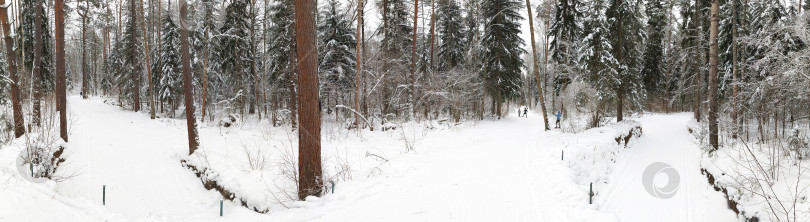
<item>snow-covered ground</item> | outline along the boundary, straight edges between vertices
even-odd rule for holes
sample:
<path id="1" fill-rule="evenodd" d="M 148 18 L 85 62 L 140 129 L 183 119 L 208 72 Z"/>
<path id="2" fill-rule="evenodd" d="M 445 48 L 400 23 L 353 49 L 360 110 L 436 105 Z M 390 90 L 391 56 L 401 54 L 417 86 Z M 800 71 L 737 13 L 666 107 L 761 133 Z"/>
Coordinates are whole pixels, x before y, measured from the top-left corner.
<path id="1" fill-rule="evenodd" d="M 210 123 L 202 124 L 200 156 L 188 157 L 185 120 L 179 119 L 150 120 L 145 113 L 135 113 L 104 103 L 101 98 L 83 100 L 73 95 L 68 101 L 72 122 L 71 134 L 65 156 L 67 160 L 59 170 L 59 174 L 72 177 L 62 182 L 32 182 L 25 175 L 27 170 L 17 168 L 17 157 L 26 144 L 18 140 L 0 149 L 0 221 L 652 221 L 736 221 L 734 214 L 727 209 L 721 193 L 713 191 L 700 171 L 701 151 L 686 130 L 689 114 L 643 116 L 634 122 L 619 123 L 574 134 L 556 130 L 542 132 L 543 120 L 531 111 L 528 118 L 519 118 L 514 114 L 498 121 L 467 122 L 457 125 L 434 122 L 400 125 L 396 130 L 355 133 L 327 120 L 323 132 L 324 178 L 335 183 L 334 192 L 306 201 L 292 201 L 284 196 L 294 191 L 294 184 L 284 176 L 290 159 L 295 160 L 296 134 L 287 127 L 270 127 L 267 121 L 247 120 L 233 127 L 223 128 Z M 658 199 L 647 193 L 640 182 L 644 168 L 652 162 L 667 162 L 680 173 L 681 189 L 670 199 Z M 251 206 L 269 213 L 261 214 L 241 206 L 240 202 L 224 201 L 224 217 L 219 216 L 220 193 L 204 188 L 198 177 L 180 164 L 182 159 L 200 158 L 215 174 L 208 176 Z M 628 145 L 618 144 L 614 138 L 640 123 L 644 135 Z M 588 204 L 589 182 L 595 182 L 594 204 Z M 106 186 L 106 206 L 102 205 L 102 186 Z M 566 159 L 560 160 L 564 149 Z"/>
<path id="2" fill-rule="evenodd" d="M 687 125 L 692 119 L 690 112 L 670 115 L 650 115 L 642 117 L 637 120 L 643 125 L 644 135 L 632 148 L 626 150 L 609 182 L 597 198 L 597 202 L 602 210 L 614 213 L 624 221 L 698 221 L 710 221 L 714 222 L 731 221 L 737 221 L 736 216 L 726 205 L 726 201 L 721 193 L 716 191 L 709 185 L 705 176 L 701 174 L 700 167 L 702 152 L 695 138 L 688 132 Z M 664 195 L 657 197 L 647 192 L 643 184 L 645 182 L 644 172 L 647 167 L 656 162 L 665 163 L 677 172 L 679 184 L 671 197 Z M 658 188 L 663 188 L 677 178 L 670 177 L 665 173 L 658 173 L 652 179 L 652 185 Z"/>
<path id="3" fill-rule="evenodd" d="M 789 136 L 786 140 L 768 138 L 766 141 L 757 141 L 759 137 L 755 136 L 753 141 L 744 139 L 730 141 L 722 146 L 709 158 L 704 159 L 701 166 L 712 174 L 719 189 L 725 189 L 730 199 L 738 203 L 737 208 L 748 218 L 756 218 L 760 221 L 810 221 L 810 160 L 804 157 L 806 150 L 794 150 L 794 142 L 801 143 L 806 148 L 806 137 L 797 129 L 794 135 Z M 800 154 L 803 158 L 799 159 Z"/>

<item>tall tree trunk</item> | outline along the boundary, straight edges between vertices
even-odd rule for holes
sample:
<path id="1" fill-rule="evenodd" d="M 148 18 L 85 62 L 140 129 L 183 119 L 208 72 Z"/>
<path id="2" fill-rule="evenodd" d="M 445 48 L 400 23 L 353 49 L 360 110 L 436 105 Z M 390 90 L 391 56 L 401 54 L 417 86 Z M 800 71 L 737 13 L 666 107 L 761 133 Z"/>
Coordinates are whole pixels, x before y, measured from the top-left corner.
<path id="1" fill-rule="evenodd" d="M 313 10 L 314 6 L 312 1 L 295 1 L 295 25 L 298 48 L 297 52 L 299 60 L 298 65 L 300 72 L 298 76 L 299 82 L 298 88 L 300 92 L 298 98 L 300 106 L 299 121 L 301 125 L 299 132 L 299 177 L 298 196 L 300 200 L 304 200 L 309 195 L 320 196 L 323 184 L 322 177 L 320 139 L 321 119 L 318 97 L 318 91 L 317 50 L 314 15 Z"/>
<path id="2" fill-rule="evenodd" d="M 207 87 L 207 74 L 208 66 L 209 44 L 209 27 L 205 27 L 204 49 L 203 58 L 204 56 L 203 63 L 203 78 L 202 93 L 201 118 L 201 122 L 205 123 L 206 113 L 206 109 Z M 204 7 L 210 7 L 208 4 Z"/>
<path id="3" fill-rule="evenodd" d="M 25 132 L 24 120 L 22 114 L 22 108 L 20 95 L 19 82 L 17 74 L 16 58 L 16 54 L 13 50 L 13 45 L 14 43 L 10 34 L 10 25 L 8 22 L 7 6 L 3 8 L 0 8 L 0 21 L 2 24 L 4 38 L 5 42 L 9 74 L 11 81 L 12 106 L 13 112 L 14 126 L 15 138 L 22 136 Z M 5 0 L 0 0 L 0 5 L 5 4 Z"/>
<path id="4" fill-rule="evenodd" d="M 623 24 L 621 19 L 618 19 L 618 43 L 616 48 L 617 52 L 616 58 L 619 64 L 623 64 Z M 621 86 L 616 90 L 617 94 L 617 122 L 621 122 L 623 119 L 623 104 L 625 95 L 624 94 L 624 88 L 625 87 Z M 620 68 L 618 71 L 620 76 L 626 71 Z M 619 0 L 619 5 L 622 5 L 621 0 Z"/>
<path id="5" fill-rule="evenodd" d="M 667 43 L 667 65 L 666 84 L 665 89 L 664 108 L 666 113 L 670 113 L 670 92 L 671 84 L 672 62 L 672 30 L 667 28 L 667 36 L 668 34 L 666 45 Z M 669 9 L 668 13 L 669 19 L 668 25 L 672 28 L 672 12 L 674 5 L 671 0 Z"/>
<path id="6" fill-rule="evenodd" d="M 368 109 L 367 86 L 367 77 L 366 72 L 360 72 L 360 75 L 362 75 L 362 81 L 363 85 L 362 94 L 362 112 L 364 116 L 368 116 Z M 362 28 L 360 39 L 361 37 L 362 54 L 359 63 L 363 63 L 363 66 L 365 66 L 365 60 L 367 53 L 367 48 L 365 42 L 365 33 L 364 29 L 365 25 L 364 20 L 360 20 L 362 21 L 361 30 Z M 370 130 L 373 131 L 373 126 L 369 123 Z M 365 4 L 363 4 L 363 9 L 365 8 Z"/>
<path id="7" fill-rule="evenodd" d="M 189 36 L 187 28 L 180 28 L 181 53 L 182 67 L 185 96 L 185 107 L 189 145 L 189 155 L 193 154 L 199 145 L 198 137 L 194 114 L 193 91 L 193 86 L 192 82 L 189 47 L 189 43 L 188 40 Z M 187 10 L 186 0 L 180 0 L 179 5 L 181 24 L 189 24 L 185 22 L 187 18 Z"/>
<path id="8" fill-rule="evenodd" d="M 430 42 L 431 46 L 430 51 L 430 69 L 432 72 L 435 68 L 434 63 L 434 48 L 436 40 L 435 35 L 435 1 L 437 0 L 431 0 L 432 7 L 430 8 L 432 9 L 431 16 L 431 27 L 430 36 L 431 34 Z"/>
<path id="9" fill-rule="evenodd" d="M 254 78 L 253 86 L 255 99 L 254 103 L 251 103 L 251 113 L 255 112 L 260 121 L 262 117 L 261 112 L 256 110 L 260 110 L 260 92 L 259 77 L 257 69 L 257 63 L 255 58 L 257 58 L 256 29 L 256 0 L 251 0 L 250 7 L 251 24 L 250 33 L 250 49 L 254 59 L 251 60 L 251 73 Z"/>
<path id="10" fill-rule="evenodd" d="M 717 87 L 718 81 L 717 77 L 718 73 L 717 61 L 718 53 L 718 41 L 719 5 L 718 0 L 713 0 L 712 3 L 711 13 L 710 36 L 709 60 L 710 65 L 709 70 L 710 74 L 709 79 L 709 129 L 710 133 L 709 137 L 710 143 L 713 146 L 714 150 L 718 150 L 718 125 L 717 114 L 718 110 L 717 93 Z"/>
<path id="11" fill-rule="evenodd" d="M 68 141 L 67 128 L 66 101 L 66 84 L 65 49 L 65 25 L 64 4 L 63 0 L 55 0 L 54 9 L 55 14 L 54 18 L 55 28 L 55 49 L 56 75 L 57 73 L 56 81 L 57 109 L 60 114 L 60 137 L 66 142 Z"/>
<path id="12" fill-rule="evenodd" d="M 539 65 L 537 57 L 536 43 L 535 41 L 533 21 L 533 15 L 531 11 L 531 7 L 530 0 L 526 0 L 527 11 L 530 29 L 531 42 L 533 61 L 533 73 L 534 71 L 539 97 L 539 101 L 546 131 L 550 129 L 547 114 L 546 107 L 544 103 L 544 97 L 542 88 L 542 84 L 539 73 L 538 67 Z M 529 100 L 529 104 L 531 104 L 531 100 Z"/>
<path id="13" fill-rule="evenodd" d="M 130 0 L 130 5 L 131 31 L 132 29 L 131 42 L 132 51 L 131 58 L 132 71 L 133 91 L 133 96 L 134 100 L 133 109 L 137 113 L 140 109 L 140 87 L 139 83 L 140 71 L 140 65 L 138 61 L 137 44 L 137 23 L 138 17 L 136 13 L 136 4 L 135 0 Z"/>
<path id="14" fill-rule="evenodd" d="M 81 40 L 81 52 L 82 56 L 81 61 L 81 68 L 82 86 L 81 88 L 82 98 L 85 99 L 87 98 L 87 83 L 88 85 L 87 73 L 86 46 L 87 48 L 86 41 L 86 34 L 87 16 L 90 9 L 89 1 L 85 1 L 86 7 L 82 14 L 82 10 L 76 10 L 77 13 L 80 17 L 82 22 L 81 31 L 82 35 Z"/>
<path id="15" fill-rule="evenodd" d="M 702 79 L 700 67 L 701 66 L 700 59 L 701 42 L 701 38 L 698 37 L 696 41 L 695 52 L 696 57 L 695 62 L 696 85 L 695 90 L 695 100 L 693 103 L 693 107 L 694 117 L 698 123 L 701 119 L 701 97 Z M 695 31 L 696 35 L 701 36 L 698 34 L 702 31 L 700 27 L 699 19 L 700 7 L 700 0 L 695 0 L 695 11 L 694 15 Z"/>
<path id="16" fill-rule="evenodd" d="M 738 71 L 739 70 L 737 62 L 738 61 L 737 54 L 737 12 L 736 0 L 732 0 L 732 64 L 733 68 L 732 85 L 732 131 L 732 138 L 735 139 L 738 137 L 739 130 L 738 123 Z"/>
<path id="17" fill-rule="evenodd" d="M 548 39 L 549 39 L 548 35 L 550 26 L 550 18 L 546 18 L 546 23 L 544 35 L 544 40 L 545 44 L 544 51 L 545 49 L 544 55 L 545 59 L 544 60 L 544 68 L 543 87 L 545 89 L 547 89 L 548 81 L 548 57 L 549 43 Z M 551 7 L 547 5 L 547 11 L 549 11 Z M 553 107 L 554 103 L 552 103 L 552 109 L 555 108 Z"/>
<path id="18" fill-rule="evenodd" d="M 150 32 L 147 30 L 147 26 L 145 23 L 142 27 L 142 31 L 144 32 L 144 38 L 145 60 L 147 73 L 148 83 L 148 101 L 150 109 L 150 119 L 156 119 L 155 113 L 154 90 L 153 86 L 151 69 L 150 62 L 150 57 L 148 41 L 148 37 Z M 144 7 L 143 0 L 140 0 L 141 8 L 140 6 L 141 18 L 144 22 L 146 21 L 144 13 Z M 182 29 L 188 29 L 188 24 L 181 22 L 184 20 L 181 20 L 180 27 Z"/>
<path id="19" fill-rule="evenodd" d="M 288 65 L 289 77 L 289 83 L 290 99 L 289 104 L 291 111 L 290 115 L 291 127 L 295 130 L 298 126 L 298 105 L 297 101 L 298 97 L 296 87 L 298 80 L 297 74 L 298 70 L 296 63 L 297 38 L 296 36 L 297 26 L 295 20 L 290 27 L 291 42 L 290 40 L 289 61 Z"/>
<path id="20" fill-rule="evenodd" d="M 414 23 L 413 27 L 412 50 L 412 54 L 411 61 L 412 59 L 410 74 L 411 82 L 410 86 L 410 90 L 409 105 L 410 105 L 409 112 L 410 118 L 415 121 L 415 114 L 414 112 L 416 100 L 416 88 L 415 90 L 416 80 L 415 73 L 416 69 L 415 64 L 416 66 L 416 48 L 418 24 L 418 12 L 419 0 L 415 0 L 414 5 Z"/>
<path id="21" fill-rule="evenodd" d="M 33 71 L 33 95 L 34 99 L 33 104 L 33 121 L 36 126 L 41 126 L 41 91 L 42 87 L 41 70 L 41 59 L 43 50 L 42 29 L 42 17 L 44 16 L 43 7 L 44 0 L 35 0 L 35 11 L 34 38 Z"/>
<path id="22" fill-rule="evenodd" d="M 163 99 L 158 100 L 156 95 L 155 97 L 154 95 L 155 103 L 160 103 L 160 112 L 163 113 L 164 111 L 164 103 Z M 157 15 L 159 19 L 157 20 L 160 20 L 162 12 L 162 4 L 161 0 L 158 0 L 158 6 Z M 157 27 L 156 31 L 158 38 L 158 43 L 162 35 L 162 29 Z M 158 79 L 162 79 L 162 72 L 158 72 L 156 77 Z M 157 66 L 159 67 L 163 66 L 162 65 L 159 59 L 157 62 Z M 170 8 L 170 4 L 169 3 L 168 8 Z M 157 104 L 154 105 L 157 106 Z"/>
<path id="23" fill-rule="evenodd" d="M 356 64 L 355 79 L 354 108 L 356 109 L 354 113 L 355 119 L 355 128 L 359 131 L 360 129 L 359 124 L 360 120 L 358 112 L 360 111 L 359 96 L 360 98 L 360 79 L 363 72 L 361 53 L 362 47 L 362 41 L 363 19 L 363 8 L 364 8 L 362 0 L 358 0 L 357 11 L 357 23 L 356 46 Z"/>

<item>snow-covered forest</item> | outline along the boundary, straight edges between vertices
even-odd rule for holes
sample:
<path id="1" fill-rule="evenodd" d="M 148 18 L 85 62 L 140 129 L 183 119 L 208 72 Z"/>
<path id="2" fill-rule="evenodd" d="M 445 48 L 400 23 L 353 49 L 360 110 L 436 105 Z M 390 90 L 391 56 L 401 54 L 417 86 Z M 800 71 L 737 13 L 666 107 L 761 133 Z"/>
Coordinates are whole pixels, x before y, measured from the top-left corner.
<path id="1" fill-rule="evenodd" d="M 810 221 L 810 12 L 809 0 L 231 0 L 0 0 L 0 221 L 628 221 Z"/>

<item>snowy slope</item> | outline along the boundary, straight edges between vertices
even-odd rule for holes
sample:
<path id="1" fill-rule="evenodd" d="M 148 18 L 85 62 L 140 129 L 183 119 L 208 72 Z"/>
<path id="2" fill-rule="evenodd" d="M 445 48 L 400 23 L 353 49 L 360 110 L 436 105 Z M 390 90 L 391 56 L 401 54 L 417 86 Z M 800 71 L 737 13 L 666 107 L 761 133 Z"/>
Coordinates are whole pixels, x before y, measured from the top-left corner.
<path id="1" fill-rule="evenodd" d="M 33 183 L 27 180 L 16 166 L 16 158 L 23 146 L 15 143 L 0 150 L 0 221 L 338 221 L 646 221 L 662 219 L 676 221 L 733 221 L 734 215 L 726 209 L 720 195 L 709 188 L 704 177 L 698 172 L 700 153 L 684 126 L 689 119 L 687 114 L 643 117 L 639 120 L 644 128 L 644 136 L 626 148 L 616 145 L 614 137 L 632 126 L 625 123 L 595 129 L 576 134 L 542 130 L 542 119 L 532 112 L 527 119 L 510 116 L 498 121 L 485 121 L 454 126 L 427 124 L 401 125 L 399 130 L 356 133 L 328 124 L 324 126 L 323 150 L 325 175 L 337 182 L 334 193 L 304 201 L 275 202 L 269 195 L 277 194 L 283 186 L 278 159 L 283 159 L 283 149 L 298 149 L 289 141 L 289 128 L 264 126 L 268 122 L 246 123 L 227 129 L 205 124 L 201 129 L 202 148 L 222 183 L 252 205 L 271 210 L 266 214 L 260 214 L 225 200 L 225 217 L 219 217 L 220 193 L 206 190 L 192 172 L 180 165 L 180 160 L 188 155 L 184 121 L 180 119 L 151 120 L 143 113 L 135 113 L 104 103 L 102 99 L 83 100 L 75 96 L 69 98 L 72 125 L 65 163 L 59 172 L 74 177 L 64 182 Z M 640 188 L 639 173 L 651 161 L 667 161 L 681 172 L 684 184 L 674 198 L 666 200 L 655 199 Z M 252 154 L 267 156 L 266 165 L 250 167 L 246 151 L 257 147 L 265 152 Z M 588 204 L 588 180 L 598 180 L 609 185 L 597 187 L 598 194 L 593 205 Z M 351 176 L 336 177 L 337 166 L 349 166 Z M 106 206 L 101 206 L 101 188 L 107 186 Z M 571 157 L 561 161 L 560 156 L 562 149 L 570 149 Z M 404 140 L 412 141 L 414 150 L 405 152 Z M 588 149 L 569 148 L 574 145 Z M 594 148 L 599 152 L 586 153 Z M 383 162 L 375 154 L 388 160 Z"/>

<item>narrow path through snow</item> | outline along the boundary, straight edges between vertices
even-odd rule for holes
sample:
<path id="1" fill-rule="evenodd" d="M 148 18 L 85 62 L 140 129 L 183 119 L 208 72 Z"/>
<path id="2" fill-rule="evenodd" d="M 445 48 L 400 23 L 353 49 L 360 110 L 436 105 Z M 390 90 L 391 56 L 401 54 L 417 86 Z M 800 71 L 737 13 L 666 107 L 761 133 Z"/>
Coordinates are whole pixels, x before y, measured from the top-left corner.
<path id="1" fill-rule="evenodd" d="M 339 184 L 337 193 L 325 196 L 323 201 L 299 202 L 296 208 L 260 215 L 240 207 L 229 208 L 240 220 L 307 221 L 736 221 L 734 214 L 726 208 L 722 195 L 710 188 L 699 169 L 701 151 L 685 128 L 691 117 L 687 114 L 645 116 L 640 119 L 645 135 L 620 158 L 606 187 L 596 188 L 600 192 L 594 205 L 588 204 L 587 187 L 573 182 L 571 169 L 560 159 L 560 149 L 575 136 L 557 131 L 543 132 L 542 120 L 530 114 L 531 118 L 518 118 L 513 114 L 501 121 L 482 121 L 475 127 L 431 133 L 416 142 L 417 150 L 397 156 L 387 164 L 377 176 L 358 175 L 355 180 Z M 68 161 L 59 171 L 76 173 L 76 177 L 58 185 L 59 193 L 101 203 L 101 185 L 107 185 L 107 210 L 133 220 L 197 221 L 217 219 L 212 213 L 221 198 L 218 193 L 205 190 L 195 176 L 179 165 L 180 158 L 187 155 L 186 130 L 184 121 L 169 119 L 150 120 L 144 113 L 127 112 L 96 99 L 84 100 L 72 95 L 69 102 L 73 121 Z M 647 193 L 641 183 L 643 170 L 653 162 L 666 162 L 680 173 L 680 190 L 670 199 L 658 199 Z M 392 140 L 390 146 L 401 146 L 402 141 Z"/>
<path id="2" fill-rule="evenodd" d="M 682 113 L 670 115 L 651 115 L 642 117 L 638 120 L 642 125 L 644 134 L 634 146 L 626 150 L 626 157 L 620 160 L 610 179 L 611 183 L 597 196 L 596 203 L 602 205 L 601 209 L 615 214 L 623 221 L 688 221 L 692 222 L 705 221 L 719 222 L 726 221 L 737 221 L 736 217 L 733 212 L 726 207 L 726 202 L 722 194 L 713 190 L 709 185 L 705 176 L 700 173 L 700 162 L 702 153 L 694 137 L 687 130 L 687 123 L 692 120 L 691 113 Z M 668 199 L 662 199 L 653 196 L 646 191 L 642 183 L 642 174 L 649 165 L 656 162 L 661 162 L 671 165 L 679 174 L 680 184 L 676 194 Z M 657 187 L 663 187 L 669 182 L 666 174 L 660 173 L 654 180 Z"/>
<path id="3" fill-rule="evenodd" d="M 106 185 L 106 204 L 105 208 L 128 218 L 171 218 L 189 220 L 197 215 L 212 214 L 220 199 L 217 193 L 205 190 L 197 178 L 189 171 L 180 166 L 180 157 L 187 155 L 186 126 L 174 120 L 152 120 L 142 113 L 127 112 L 118 107 L 102 103 L 98 98 L 84 100 L 77 96 L 70 96 L 68 102 L 70 110 L 72 125 L 70 137 L 70 147 L 67 151 L 68 160 L 60 172 L 75 173 L 75 177 L 59 185 L 60 193 L 80 196 L 100 204 L 102 200 L 102 186 Z"/>
<path id="4" fill-rule="evenodd" d="M 518 118 L 514 115 L 498 121 L 484 121 L 477 126 L 444 136 L 433 136 L 418 142 L 416 153 L 391 162 L 391 169 L 386 172 L 387 178 L 374 179 L 338 187 L 338 200 L 330 199 L 328 210 L 321 208 L 308 209 L 285 216 L 279 216 L 282 221 L 302 221 L 616 221 L 614 216 L 596 211 L 594 207 L 587 203 L 587 188 L 572 183 L 570 170 L 560 159 L 559 132 L 543 132 L 541 118 Z M 302 219 L 300 215 L 313 215 Z"/>

